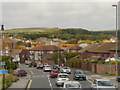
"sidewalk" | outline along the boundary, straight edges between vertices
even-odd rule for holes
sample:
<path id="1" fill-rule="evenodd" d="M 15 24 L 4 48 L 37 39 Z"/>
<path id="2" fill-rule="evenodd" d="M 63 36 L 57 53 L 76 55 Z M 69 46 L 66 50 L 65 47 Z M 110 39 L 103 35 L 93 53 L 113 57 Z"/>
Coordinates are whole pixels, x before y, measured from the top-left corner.
<path id="1" fill-rule="evenodd" d="M 29 79 L 21 78 L 18 79 L 20 80 L 14 83 L 12 83 L 12 85 L 6 90 L 12 90 L 13 88 L 16 89 L 25 89 L 28 83 Z"/>

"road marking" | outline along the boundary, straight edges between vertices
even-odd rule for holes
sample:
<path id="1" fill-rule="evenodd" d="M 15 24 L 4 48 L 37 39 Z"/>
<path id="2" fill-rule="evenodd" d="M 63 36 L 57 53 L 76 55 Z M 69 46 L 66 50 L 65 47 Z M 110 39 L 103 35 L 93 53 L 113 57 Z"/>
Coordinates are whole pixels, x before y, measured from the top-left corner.
<path id="1" fill-rule="evenodd" d="M 27 90 L 29 90 L 32 82 L 32 80 L 30 80 L 28 85 Z"/>
<path id="2" fill-rule="evenodd" d="M 33 72 L 31 70 L 24 68 L 26 70 L 30 72 L 31 74 L 32 76 L 33 74 Z"/>

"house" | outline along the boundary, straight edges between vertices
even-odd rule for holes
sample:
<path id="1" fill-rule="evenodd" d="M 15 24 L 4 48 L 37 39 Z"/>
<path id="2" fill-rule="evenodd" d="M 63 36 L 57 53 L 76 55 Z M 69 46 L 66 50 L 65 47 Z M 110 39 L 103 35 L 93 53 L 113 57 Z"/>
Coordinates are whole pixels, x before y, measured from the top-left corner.
<path id="1" fill-rule="evenodd" d="M 26 58 L 27 59 L 30 58 L 28 59 L 33 60 L 34 58 L 35 61 L 39 61 L 43 62 L 47 60 L 51 60 L 53 55 L 58 52 L 59 49 L 59 53 L 64 53 L 64 50 L 57 47 L 58 46 L 52 45 L 40 45 L 38 46 L 31 48 L 33 49 L 27 50 L 22 50 L 22 52 L 20 54 L 20 62 L 24 63 Z"/>
<path id="2" fill-rule="evenodd" d="M 30 57 L 30 53 L 28 49 L 23 49 L 19 54 L 20 59 L 20 63 L 25 63 L 25 60 L 30 60 L 29 55 Z"/>
<path id="3" fill-rule="evenodd" d="M 99 44 L 90 44 L 77 52 L 79 52 L 78 58 L 82 60 L 88 59 L 86 60 L 88 60 L 92 58 L 97 59 L 99 58 L 97 57 L 91 57 L 91 51 L 95 49 L 97 47 L 98 47 Z"/>
<path id="4" fill-rule="evenodd" d="M 80 47 L 76 44 L 61 44 L 59 47 L 64 50 L 68 53 L 76 53 L 83 48 L 81 47 Z"/>
<path id="5" fill-rule="evenodd" d="M 93 50 L 91 52 L 91 56 L 98 56 L 102 59 L 100 60 L 104 60 L 107 59 L 110 55 L 110 49 L 114 47 L 115 47 L 115 43 L 111 42 L 105 42 L 107 43 L 102 43 L 97 47 Z"/>

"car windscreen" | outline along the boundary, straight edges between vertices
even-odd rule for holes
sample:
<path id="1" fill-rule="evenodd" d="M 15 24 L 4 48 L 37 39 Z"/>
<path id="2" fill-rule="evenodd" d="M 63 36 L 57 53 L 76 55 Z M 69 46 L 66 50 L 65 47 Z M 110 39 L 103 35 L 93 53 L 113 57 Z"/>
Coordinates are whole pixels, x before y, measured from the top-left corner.
<path id="1" fill-rule="evenodd" d="M 18 72 L 18 70 L 14 70 L 14 72 Z"/>
<path id="2" fill-rule="evenodd" d="M 70 69 L 67 67 L 63 67 L 63 69 Z"/>
<path id="3" fill-rule="evenodd" d="M 112 82 L 108 81 L 98 81 L 98 86 L 113 86 Z"/>
<path id="4" fill-rule="evenodd" d="M 83 71 L 76 71 L 76 74 L 84 74 Z"/>
<path id="5" fill-rule="evenodd" d="M 66 88 L 80 88 L 80 85 L 76 83 L 72 83 L 74 84 L 66 84 Z"/>
<path id="6" fill-rule="evenodd" d="M 67 75 L 59 75 L 59 78 L 69 78 L 69 76 Z"/>

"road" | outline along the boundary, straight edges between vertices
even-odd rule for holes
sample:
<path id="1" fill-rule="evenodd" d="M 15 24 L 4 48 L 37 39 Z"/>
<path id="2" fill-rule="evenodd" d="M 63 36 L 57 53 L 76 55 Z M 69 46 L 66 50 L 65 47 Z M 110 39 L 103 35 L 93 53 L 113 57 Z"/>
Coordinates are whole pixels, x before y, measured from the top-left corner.
<path id="1" fill-rule="evenodd" d="M 56 78 L 50 78 L 50 72 L 43 72 L 43 69 L 37 69 L 34 67 L 29 67 L 26 65 L 21 65 L 20 67 L 21 69 L 25 69 L 28 73 L 27 77 L 20 77 L 22 78 L 26 78 L 30 79 L 30 84 L 29 82 L 28 88 L 31 88 L 28 90 L 41 89 L 53 90 L 57 89 L 57 90 L 61 89 L 61 87 L 57 87 L 56 84 Z M 86 81 L 80 80 L 79 82 L 81 85 L 83 89 L 84 87 L 84 90 L 87 89 L 88 90 L 89 89 L 90 90 L 91 84 L 93 82 L 88 79 L 91 78 L 90 76 L 94 74 L 93 73 L 87 72 L 86 71 L 87 80 Z M 77 69 L 75 69 L 71 68 L 71 72 L 72 72 L 70 75 L 69 73 L 70 79 L 71 80 L 73 81 L 73 72 Z M 100 78 L 101 77 L 92 77 L 92 79 L 92 80 Z M 95 74 L 96 76 L 100 74 Z"/>

